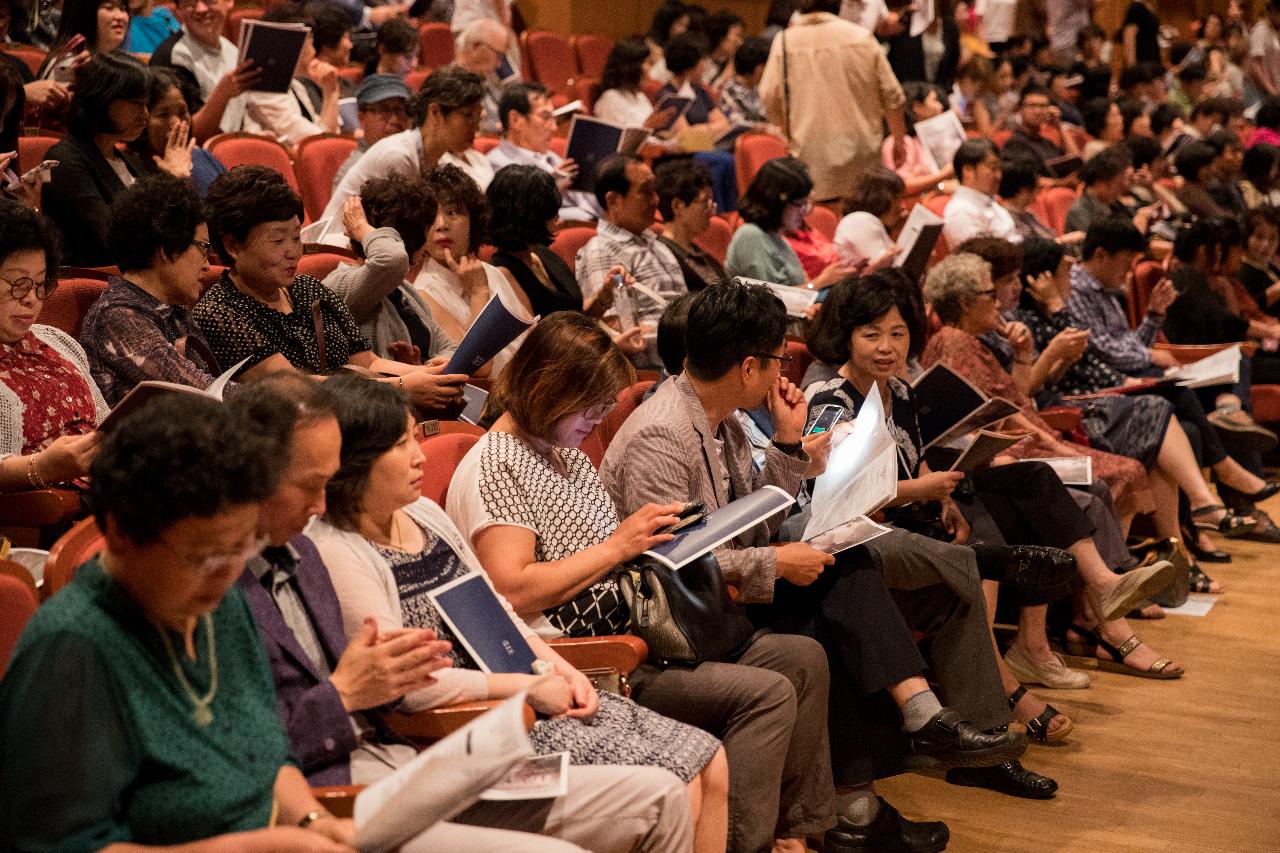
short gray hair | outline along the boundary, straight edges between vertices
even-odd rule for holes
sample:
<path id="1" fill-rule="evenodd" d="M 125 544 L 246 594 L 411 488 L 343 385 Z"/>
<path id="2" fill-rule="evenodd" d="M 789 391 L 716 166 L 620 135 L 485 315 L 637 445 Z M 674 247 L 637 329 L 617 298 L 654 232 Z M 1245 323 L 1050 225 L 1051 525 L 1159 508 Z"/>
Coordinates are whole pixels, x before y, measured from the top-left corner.
<path id="1" fill-rule="evenodd" d="M 484 43 L 488 43 L 488 39 L 492 36 L 500 33 L 510 47 L 510 32 L 500 23 L 491 19 L 478 19 L 470 24 L 455 36 L 455 51 L 461 52 Z"/>
<path id="2" fill-rule="evenodd" d="M 924 298 L 930 304 L 942 323 L 948 325 L 955 325 L 963 314 L 965 307 L 983 286 L 991 282 L 991 265 L 976 254 L 959 253 L 947 256 L 929 271 L 924 286 Z"/>

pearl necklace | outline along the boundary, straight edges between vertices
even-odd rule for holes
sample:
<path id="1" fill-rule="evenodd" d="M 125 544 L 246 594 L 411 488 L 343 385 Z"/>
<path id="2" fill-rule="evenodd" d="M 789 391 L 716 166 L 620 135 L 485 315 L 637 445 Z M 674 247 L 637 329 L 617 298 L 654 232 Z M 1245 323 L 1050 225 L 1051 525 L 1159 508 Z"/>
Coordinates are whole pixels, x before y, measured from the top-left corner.
<path id="1" fill-rule="evenodd" d="M 210 669 L 210 686 L 205 696 L 199 698 L 185 675 L 176 652 L 165 630 L 159 626 L 156 626 L 169 657 L 174 673 L 181 688 L 193 706 L 192 717 L 197 726 L 204 728 L 210 725 L 214 718 L 210 706 L 216 695 L 218 684 L 218 671 L 213 623 L 211 617 L 207 614 L 202 617 L 206 629 L 207 647 Z"/>

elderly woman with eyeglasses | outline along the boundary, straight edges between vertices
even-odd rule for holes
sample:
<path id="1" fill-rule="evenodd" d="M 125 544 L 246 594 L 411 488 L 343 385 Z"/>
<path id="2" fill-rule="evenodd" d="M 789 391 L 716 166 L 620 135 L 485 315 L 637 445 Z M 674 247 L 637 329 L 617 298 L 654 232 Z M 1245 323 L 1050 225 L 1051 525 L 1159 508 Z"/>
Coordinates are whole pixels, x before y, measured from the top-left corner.
<path id="1" fill-rule="evenodd" d="M 44 301 L 56 286 L 58 255 L 55 230 L 47 220 L 16 202 L 0 198 L 0 493 L 41 488 L 83 477 L 98 447 L 97 426 L 108 409 L 91 376 L 85 353 L 74 339 L 57 328 L 36 324 Z"/>
<path id="2" fill-rule="evenodd" d="M 189 312 L 203 292 L 202 274 L 207 271 L 210 246 L 203 206 L 191 182 L 165 174 L 144 178 L 121 194 L 113 205 L 107 243 L 122 275 L 109 277 L 108 287 L 85 315 L 80 338 L 89 358 L 92 375 L 113 407 L 142 380 L 157 380 L 206 389 L 222 369 Z"/>

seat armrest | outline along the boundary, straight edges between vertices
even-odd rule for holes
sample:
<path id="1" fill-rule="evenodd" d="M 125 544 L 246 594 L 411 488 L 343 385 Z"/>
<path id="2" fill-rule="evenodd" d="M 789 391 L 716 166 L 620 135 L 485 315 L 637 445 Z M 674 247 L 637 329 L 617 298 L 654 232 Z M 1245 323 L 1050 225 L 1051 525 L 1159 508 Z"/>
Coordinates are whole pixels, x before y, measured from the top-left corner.
<path id="1" fill-rule="evenodd" d="M 1051 428 L 1060 432 L 1071 432 L 1082 422 L 1082 413 L 1077 409 L 1069 407 L 1051 407 L 1039 412 L 1040 416 Z"/>
<path id="2" fill-rule="evenodd" d="M 385 715 L 384 719 L 393 731 L 416 744 L 425 746 L 450 734 L 485 713 L 501 704 L 500 700 L 465 703 L 408 714 L 392 712 Z M 524 712 L 526 730 L 531 729 L 534 722 L 534 711 L 526 704 Z"/>
<path id="3" fill-rule="evenodd" d="M 1181 364 L 1191 363 L 1235 345 L 1240 346 L 1243 356 L 1251 357 L 1257 352 L 1257 344 L 1253 342 L 1234 342 L 1214 344 L 1174 344 L 1162 342 L 1158 342 L 1153 345 L 1153 349 L 1160 350 L 1171 353 Z"/>
<path id="4" fill-rule="evenodd" d="M 352 818 L 354 810 L 355 797 L 367 786 L 361 785 L 339 785 L 335 786 L 319 786 L 311 788 L 311 792 L 321 805 L 336 817 L 341 818 Z"/>
<path id="5" fill-rule="evenodd" d="M 80 499 L 77 493 L 68 489 L 51 488 L 0 494 L 0 525 L 15 525 L 42 526 L 54 524 L 69 519 L 81 511 Z"/>
<path id="6" fill-rule="evenodd" d="M 624 674 L 631 674 L 648 656 L 647 644 L 640 638 L 629 635 L 575 638 L 559 638 L 548 641 L 552 648 L 577 669 L 614 668 Z"/>

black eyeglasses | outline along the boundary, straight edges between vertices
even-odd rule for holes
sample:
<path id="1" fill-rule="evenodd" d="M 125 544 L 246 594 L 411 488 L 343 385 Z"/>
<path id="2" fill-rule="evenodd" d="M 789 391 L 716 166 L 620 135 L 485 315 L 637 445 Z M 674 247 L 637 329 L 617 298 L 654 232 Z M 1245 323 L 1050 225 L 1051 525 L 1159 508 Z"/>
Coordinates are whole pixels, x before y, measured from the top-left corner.
<path id="1" fill-rule="evenodd" d="M 200 250 L 206 259 L 208 258 L 213 247 L 211 242 L 201 240 L 193 239 L 192 244 Z"/>
<path id="2" fill-rule="evenodd" d="M 58 283 L 54 278 L 38 282 L 30 278 L 25 277 L 15 280 L 9 280 L 0 278 L 0 282 L 8 285 L 10 298 L 20 301 L 34 290 L 37 298 L 43 300 L 57 288 Z"/>
<path id="3" fill-rule="evenodd" d="M 780 364 L 784 368 L 789 365 L 794 361 L 794 357 L 789 354 L 778 355 L 762 353 L 751 353 L 750 355 L 760 359 L 776 359 Z"/>

